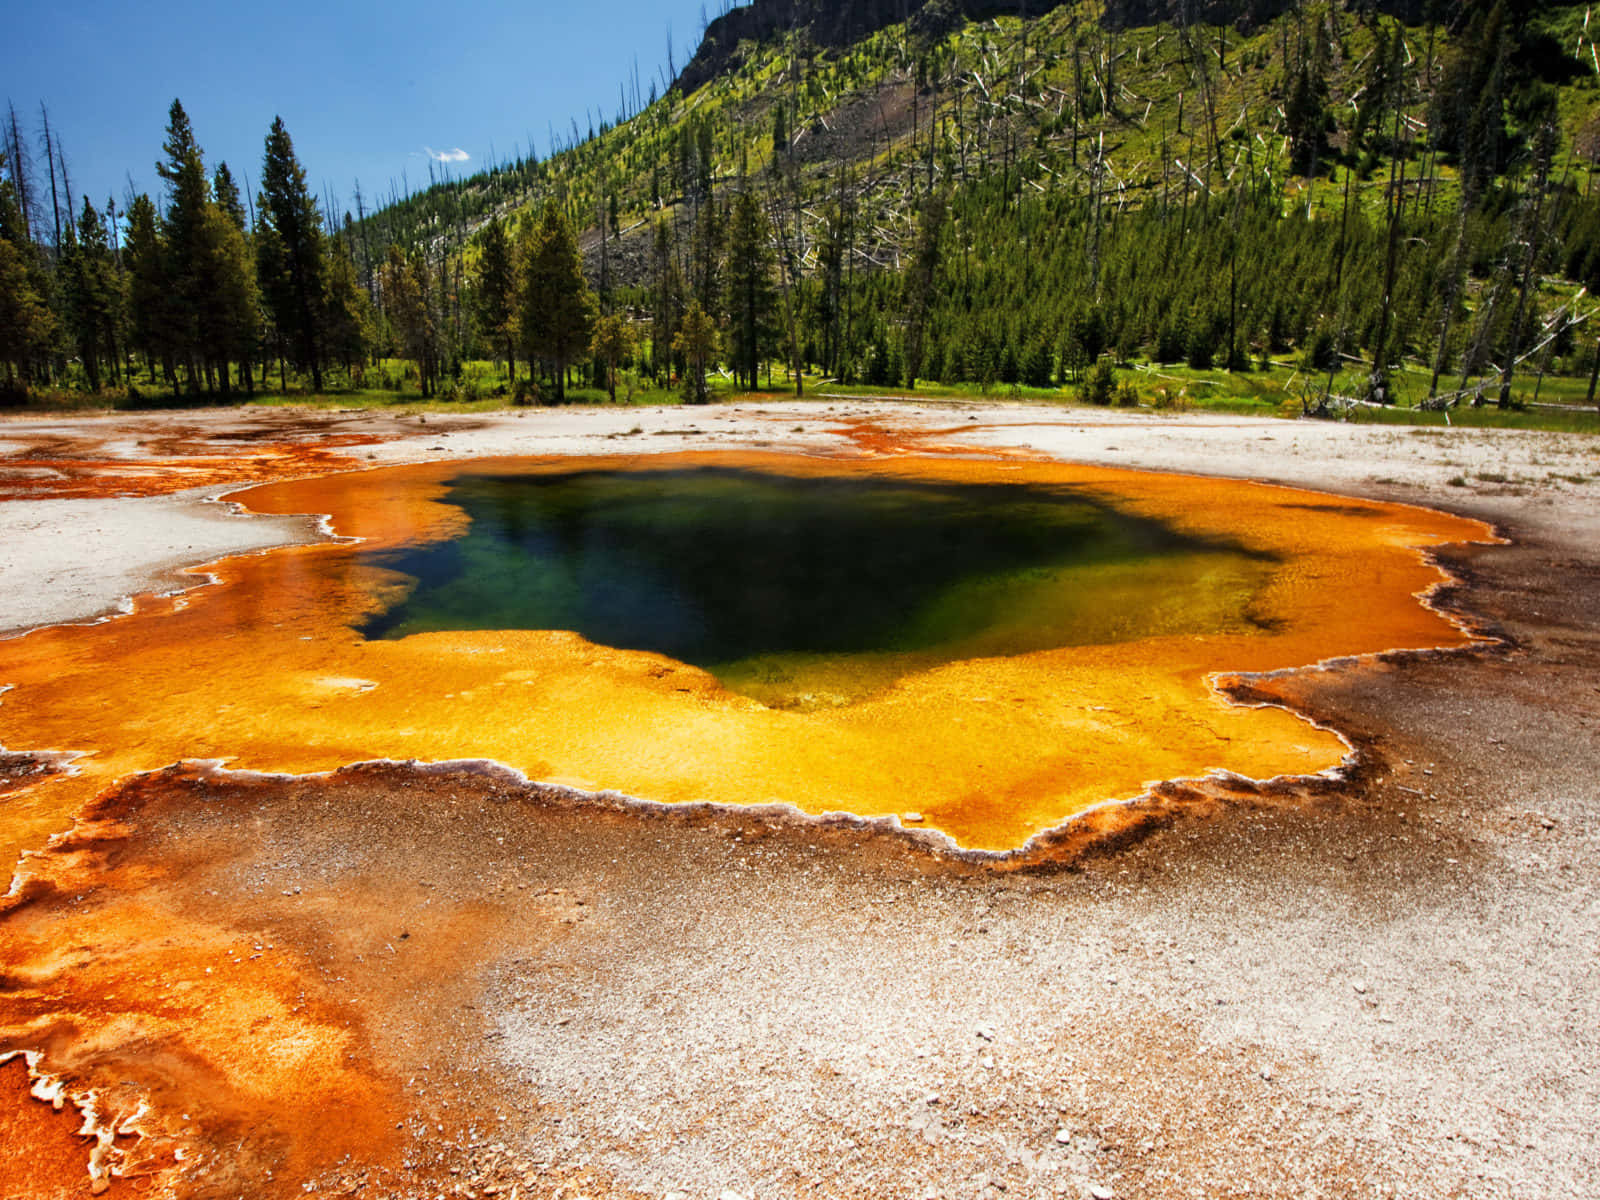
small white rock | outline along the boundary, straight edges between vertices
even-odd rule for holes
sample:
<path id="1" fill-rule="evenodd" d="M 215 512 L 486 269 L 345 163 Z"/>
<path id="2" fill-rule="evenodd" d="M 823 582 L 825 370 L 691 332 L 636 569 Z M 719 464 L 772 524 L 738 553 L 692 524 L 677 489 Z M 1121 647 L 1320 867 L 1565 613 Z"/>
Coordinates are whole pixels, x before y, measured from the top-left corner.
<path id="1" fill-rule="evenodd" d="M 1072 1137 L 1071 1131 L 1064 1127 L 1058 1129 L 1055 1135 L 1055 1142 L 1062 1145 L 1070 1144 Z"/>
<path id="2" fill-rule="evenodd" d="M 1090 1187 L 1089 1191 L 1094 1200 L 1112 1200 L 1114 1193 L 1110 1187 L 1105 1185 L 1095 1184 Z"/>
<path id="3" fill-rule="evenodd" d="M 910 811 L 902 814 L 902 821 L 909 823 L 919 823 L 924 820 L 923 815 L 919 812 Z"/>

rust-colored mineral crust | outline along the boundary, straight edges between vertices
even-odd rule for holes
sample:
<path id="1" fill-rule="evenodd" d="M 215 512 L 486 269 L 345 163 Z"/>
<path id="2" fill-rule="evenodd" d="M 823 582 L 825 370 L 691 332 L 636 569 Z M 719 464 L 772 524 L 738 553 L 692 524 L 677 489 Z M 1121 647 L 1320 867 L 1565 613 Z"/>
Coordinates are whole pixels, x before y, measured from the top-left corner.
<path id="1" fill-rule="evenodd" d="M 461 788 L 444 776 L 414 791 L 405 771 L 373 767 L 321 779 L 282 779 L 373 760 L 494 760 L 532 779 L 664 803 L 786 804 L 810 814 L 904 817 L 971 850 L 1065 856 L 1084 837 L 1112 839 L 1183 803 L 1180 787 L 1058 827 L 1106 801 L 1142 796 L 1153 783 L 1224 771 L 1255 779 L 1327 771 L 1345 758 L 1345 742 L 1279 706 L 1271 673 L 1388 649 L 1463 645 L 1473 637 L 1420 600 L 1442 580 L 1426 549 L 1489 536 L 1482 524 L 1434 512 L 1249 483 L 1026 462 L 910 457 L 892 431 L 863 426 L 852 439 L 867 461 L 752 454 L 486 460 L 390 468 L 259 486 L 233 497 L 255 512 L 328 514 L 333 532 L 373 550 L 454 536 L 465 516 L 442 498 L 458 473 L 731 467 L 797 474 L 1066 485 L 1192 535 L 1230 539 L 1279 562 L 1251 614 L 1258 633 L 1152 639 L 955 663 L 911 676 L 853 705 L 801 711 L 771 709 L 670 658 L 597 646 L 570 632 L 446 632 L 368 643 L 355 630 L 406 582 L 363 563 L 348 539 L 227 560 L 211 569 L 219 582 L 180 596 L 139 598 L 131 615 L 92 626 L 56 626 L 0 643 L 0 744 L 12 755 L 0 842 L 5 870 L 31 849 L 0 909 L 0 1053 L 33 1052 L 45 1077 L 88 1112 L 21 1100 L 30 1084 L 20 1058 L 0 1069 L 0 1134 L 29 1153 L 0 1155 L 0 1194 L 84 1196 L 96 1178 L 125 1194 L 298 1196 L 305 1181 L 393 1196 L 443 1192 L 502 1102 L 473 1064 L 485 1034 L 477 1004 L 495 965 L 552 955 L 595 911 L 580 894 L 530 891 L 526 864 L 558 826 L 577 838 L 582 821 L 552 822 L 530 788 L 506 804 L 491 776 Z M 569 1177 L 561 1161 L 531 1175 L 507 1161 L 498 1180 L 533 1179 L 547 1192 Z M 531 1093 L 519 1102 L 530 1140 L 547 1119 Z M 264 775 L 216 774 L 203 759 Z M 616 806 L 593 819 L 639 819 Z"/>

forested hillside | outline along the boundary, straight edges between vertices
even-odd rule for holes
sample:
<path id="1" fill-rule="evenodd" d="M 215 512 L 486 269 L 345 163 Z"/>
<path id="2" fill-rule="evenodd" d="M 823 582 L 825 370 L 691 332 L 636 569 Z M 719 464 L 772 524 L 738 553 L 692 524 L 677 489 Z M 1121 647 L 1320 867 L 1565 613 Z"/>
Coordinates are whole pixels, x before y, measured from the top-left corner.
<path id="1" fill-rule="evenodd" d="M 1478 0 L 1321 3 L 1135 0 L 1048 5 L 1041 0 L 760 0 L 709 22 L 698 51 L 667 88 L 624 82 L 610 119 L 573 120 L 552 156 L 502 161 L 484 173 L 322 218 L 316 285 L 272 265 L 283 220 L 264 202 L 232 225 L 257 268 L 253 323 L 206 335 L 194 320 L 163 332 L 127 259 L 167 255 L 184 227 L 171 175 L 165 209 L 146 199 L 96 234 L 89 216 L 51 238 L 18 198 L 40 187 L 11 168 L 0 219 L 0 272 L 9 272 L 0 347 L 14 381 L 117 379 L 132 355 L 168 386 L 203 389 L 229 359 L 248 387 L 257 368 L 356 371 L 373 354 L 408 358 L 425 393 L 471 359 L 511 360 L 523 394 L 557 397 L 574 371 L 603 384 L 621 367 L 703 394 L 703 371 L 720 364 L 746 386 L 814 377 L 908 387 L 925 380 L 979 387 L 1083 382 L 1092 399 L 1111 399 L 1109 364 L 1146 361 L 1251 370 L 1270 360 L 1297 362 L 1307 407 L 1324 405 L 1337 368 L 1361 363 L 1356 400 L 1483 398 L 1511 403 L 1549 374 L 1587 375 L 1596 358 L 1589 291 L 1600 283 L 1600 203 L 1590 180 L 1600 154 L 1600 65 L 1585 5 Z M 107 262 L 104 313 L 73 274 L 85 262 Z M 237 209 L 219 177 L 199 202 Z"/>

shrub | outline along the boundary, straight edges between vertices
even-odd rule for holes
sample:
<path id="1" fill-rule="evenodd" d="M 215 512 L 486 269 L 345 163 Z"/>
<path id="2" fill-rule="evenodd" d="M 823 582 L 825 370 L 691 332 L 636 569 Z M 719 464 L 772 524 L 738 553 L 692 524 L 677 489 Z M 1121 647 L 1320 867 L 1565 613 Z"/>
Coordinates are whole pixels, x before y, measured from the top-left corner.
<path id="1" fill-rule="evenodd" d="M 1159 328 L 1156 339 L 1155 360 L 1162 363 L 1180 362 L 1186 357 L 1189 340 L 1187 329 L 1182 321 L 1168 321 Z"/>
<path id="2" fill-rule="evenodd" d="M 1085 402 L 1099 406 L 1108 406 L 1112 403 L 1116 389 L 1116 373 L 1110 362 L 1103 359 L 1095 364 L 1080 390 L 1080 398 Z"/>
<path id="3" fill-rule="evenodd" d="M 1331 331 L 1325 326 L 1318 326 L 1305 349 L 1303 360 L 1303 366 L 1308 369 L 1319 371 L 1334 370 L 1338 361 L 1338 345 Z"/>
<path id="4" fill-rule="evenodd" d="M 1023 382 L 1030 387 L 1045 388 L 1050 386 L 1053 363 L 1048 343 L 1037 340 L 1030 348 L 1025 358 L 1023 366 Z"/>

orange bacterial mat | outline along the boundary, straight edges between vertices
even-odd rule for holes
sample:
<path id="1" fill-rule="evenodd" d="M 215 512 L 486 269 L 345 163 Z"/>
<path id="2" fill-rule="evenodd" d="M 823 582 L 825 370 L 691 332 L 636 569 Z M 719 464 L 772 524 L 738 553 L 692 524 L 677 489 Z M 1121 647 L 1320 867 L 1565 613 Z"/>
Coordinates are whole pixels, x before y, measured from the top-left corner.
<path id="1" fill-rule="evenodd" d="M 353 543 L 332 542 L 231 559 L 209 569 L 219 582 L 179 597 L 140 598 L 132 615 L 91 626 L 58 626 L 0 643 L 0 743 L 12 750 L 78 751 L 75 772 L 11 798 L 0 844 L 6 863 L 67 825 L 84 800 L 117 779 L 182 760 L 217 759 L 236 769 L 304 774 L 366 759 L 496 760 L 540 780 L 660 802 L 787 803 L 811 813 L 895 814 L 975 850 L 1008 851 L 1098 802 L 1140 795 L 1151 782 L 1224 770 L 1255 778 L 1319 772 L 1342 762 L 1343 741 L 1281 708 L 1235 706 L 1217 692 L 1217 677 L 1273 671 L 1389 649 L 1461 645 L 1472 637 L 1421 601 L 1445 577 L 1424 557 L 1427 547 L 1489 537 L 1483 524 L 1430 511 L 1251 483 L 1052 464 L 909 458 L 861 463 L 765 454 L 694 454 L 627 458 L 498 459 L 381 469 L 257 487 L 231 497 L 258 513 L 328 513 L 333 531 L 375 550 L 454 536 L 466 518 L 443 499 L 449 479 L 464 473 L 729 467 L 806 476 L 870 473 L 903 480 L 1061 484 L 1192 536 L 1226 538 L 1279 560 L 1254 604 L 1258 632 L 1166 637 L 955 662 L 908 676 L 857 703 L 802 712 L 773 708 L 725 689 L 708 673 L 656 654 L 597 646 L 570 632 L 488 631 L 421 634 L 393 641 L 367 641 L 355 630 L 405 585 L 396 574 L 362 564 Z"/>

